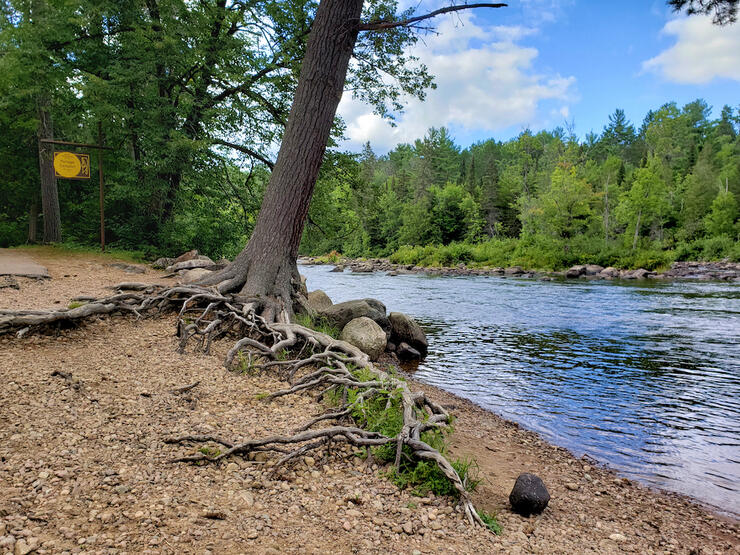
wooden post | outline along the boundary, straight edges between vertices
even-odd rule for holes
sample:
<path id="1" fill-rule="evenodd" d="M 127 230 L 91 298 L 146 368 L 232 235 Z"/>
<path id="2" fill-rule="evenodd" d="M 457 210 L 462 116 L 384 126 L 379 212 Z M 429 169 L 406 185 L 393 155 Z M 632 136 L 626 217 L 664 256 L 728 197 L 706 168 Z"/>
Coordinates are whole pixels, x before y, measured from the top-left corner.
<path id="1" fill-rule="evenodd" d="M 104 212 L 104 191 L 103 168 L 103 149 L 99 147 L 98 152 L 98 162 L 99 184 L 99 194 L 100 216 L 100 235 L 101 251 L 105 251 L 105 235 Z M 103 148 L 102 123 L 99 120 L 98 125 L 98 145 Z"/>

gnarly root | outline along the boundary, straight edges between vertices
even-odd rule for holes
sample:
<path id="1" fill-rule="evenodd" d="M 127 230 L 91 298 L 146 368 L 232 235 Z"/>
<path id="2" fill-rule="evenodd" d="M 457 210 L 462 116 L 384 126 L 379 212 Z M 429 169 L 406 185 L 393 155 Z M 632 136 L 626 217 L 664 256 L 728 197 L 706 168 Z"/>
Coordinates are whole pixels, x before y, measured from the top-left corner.
<path id="1" fill-rule="evenodd" d="M 384 371 L 370 362 L 368 356 L 353 345 L 297 324 L 271 322 L 253 312 L 254 299 L 234 298 L 219 302 L 209 297 L 209 304 L 184 324 L 185 314 L 194 309 L 195 303 L 185 302 L 180 313 L 181 339 L 180 347 L 183 351 L 191 338 L 197 338 L 197 348 L 207 349 L 214 336 L 234 331 L 242 336 L 228 352 L 224 364 L 229 369 L 242 365 L 251 370 L 276 370 L 289 386 L 264 396 L 266 401 L 306 391 L 319 391 L 321 396 L 333 388 L 339 391 L 353 390 L 358 393 L 351 403 L 346 400 L 342 406 L 312 419 L 290 435 L 274 436 L 234 443 L 212 436 L 185 436 L 169 438 L 168 443 L 199 443 L 212 441 L 227 448 L 215 457 L 203 452 L 174 459 L 179 462 L 215 462 L 234 455 L 247 455 L 251 452 L 270 451 L 283 454 L 277 466 L 334 441 L 365 448 L 391 444 L 396 446 L 396 468 L 400 466 L 403 446 L 407 446 L 415 457 L 435 462 L 459 493 L 462 506 L 471 524 L 484 525 L 473 505 L 465 485 L 457 472 L 441 453 L 420 438 L 425 431 L 446 428 L 450 422 L 450 416 L 445 409 L 420 392 L 412 394 L 406 382 Z M 353 411 L 362 409 L 363 403 L 383 391 L 398 395 L 403 415 L 402 430 L 394 437 L 341 422 L 352 420 Z M 357 370 L 364 370 L 365 379 L 359 379 Z M 284 360 L 286 353 L 295 353 L 290 359 Z M 314 429 L 320 423 L 329 426 Z"/>
<path id="2" fill-rule="evenodd" d="M 459 492 L 461 504 L 470 523 L 484 526 L 457 471 L 440 452 L 421 439 L 424 431 L 447 428 L 451 419 L 446 410 L 420 392 L 412 393 L 405 382 L 371 363 L 367 355 L 351 344 L 297 324 L 276 322 L 265 316 L 274 313 L 263 309 L 272 301 L 264 298 L 252 298 L 221 293 L 217 288 L 194 285 L 170 287 L 133 283 L 115 285 L 116 294 L 72 309 L 55 311 L 0 311 L 0 334 L 16 331 L 19 337 L 33 329 L 44 329 L 66 323 L 71 324 L 93 316 L 119 312 L 132 314 L 138 318 L 177 309 L 178 352 L 184 353 L 189 343 L 207 354 L 214 340 L 227 335 L 240 337 L 228 352 L 224 364 L 229 369 L 245 364 L 250 370 L 275 370 L 289 386 L 264 396 L 266 400 L 308 391 L 319 391 L 319 399 L 331 390 L 343 393 L 343 405 L 308 421 L 291 435 L 274 436 L 235 443 L 219 437 L 190 435 L 168 438 L 165 442 L 174 444 L 216 442 L 227 449 L 214 457 L 203 452 L 177 458 L 177 462 L 215 462 L 227 457 L 258 452 L 273 452 L 283 454 L 275 466 L 280 466 L 304 454 L 336 441 L 362 448 L 395 445 L 395 468 L 400 466 L 404 445 L 417 458 L 434 462 Z M 363 403 L 382 392 L 398 397 L 403 416 L 402 429 L 394 437 L 355 426 L 352 415 L 363 410 Z M 356 391 L 353 401 L 348 401 L 348 390 Z"/>

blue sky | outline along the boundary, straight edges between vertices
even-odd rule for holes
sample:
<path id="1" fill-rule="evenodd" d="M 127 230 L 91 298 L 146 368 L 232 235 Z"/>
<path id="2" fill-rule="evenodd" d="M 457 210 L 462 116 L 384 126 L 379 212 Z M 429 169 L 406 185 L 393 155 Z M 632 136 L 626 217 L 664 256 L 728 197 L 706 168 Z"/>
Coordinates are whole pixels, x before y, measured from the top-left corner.
<path id="1" fill-rule="evenodd" d="M 410 98 L 394 129 L 374 115 L 371 108 L 345 95 L 339 109 L 347 124 L 347 141 L 341 146 L 356 151 L 369 139 L 377 153 L 384 153 L 400 142 L 409 142 L 422 136 L 429 127 L 447 126 L 458 144 L 464 147 L 488 137 L 506 141 L 528 127 L 536 131 L 572 122 L 580 139 L 590 131 L 600 132 L 615 108 L 622 108 L 637 127 L 647 112 L 671 100 L 683 105 L 699 97 L 708 101 L 717 115 L 723 105 L 740 106 L 740 23 L 726 27 L 714 27 L 708 18 L 696 16 L 690 18 L 672 13 L 663 1 L 654 0 L 512 0 L 508 8 L 459 13 L 434 19 L 438 34 L 425 36 L 414 51 L 435 75 L 438 88 L 430 92 L 424 104 Z M 421 0 L 416 11 L 423 14 L 445 4 L 436 0 Z"/>

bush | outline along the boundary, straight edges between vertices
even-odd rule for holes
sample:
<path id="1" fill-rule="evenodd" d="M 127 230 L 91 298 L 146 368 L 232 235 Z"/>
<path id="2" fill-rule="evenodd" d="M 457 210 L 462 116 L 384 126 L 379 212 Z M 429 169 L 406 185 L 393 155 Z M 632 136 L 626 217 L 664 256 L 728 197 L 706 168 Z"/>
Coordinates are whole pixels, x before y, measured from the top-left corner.
<path id="1" fill-rule="evenodd" d="M 340 405 L 346 394 L 346 402 L 353 405 L 352 416 L 358 426 L 370 431 L 377 432 L 389 437 L 396 436 L 403 428 L 403 414 L 400 397 L 400 391 L 382 391 L 368 399 L 360 399 L 358 390 L 351 388 L 334 390 L 325 397 L 331 405 Z M 408 446 L 403 446 L 399 468 L 394 467 L 386 474 L 400 489 L 411 488 L 414 494 L 422 496 L 431 491 L 438 495 L 456 496 L 460 494 L 434 461 L 426 461 L 415 458 Z M 459 459 L 451 462 L 469 492 L 474 490 L 480 482 L 477 476 L 478 465 L 471 459 Z M 446 434 L 452 429 L 448 428 L 445 432 L 439 429 L 429 430 L 421 434 L 421 440 L 445 455 L 447 448 Z M 396 452 L 396 444 L 392 442 L 371 449 L 377 459 L 388 463 L 395 462 Z M 352 370 L 356 378 L 362 381 L 369 381 L 375 379 L 375 375 L 364 369 Z"/>
<path id="2" fill-rule="evenodd" d="M 737 244 L 729 235 L 722 235 L 718 236 L 712 237 L 703 240 L 703 244 L 700 259 L 709 261 L 713 260 L 717 260 L 725 258 L 731 258 L 733 250 L 737 251 Z"/>

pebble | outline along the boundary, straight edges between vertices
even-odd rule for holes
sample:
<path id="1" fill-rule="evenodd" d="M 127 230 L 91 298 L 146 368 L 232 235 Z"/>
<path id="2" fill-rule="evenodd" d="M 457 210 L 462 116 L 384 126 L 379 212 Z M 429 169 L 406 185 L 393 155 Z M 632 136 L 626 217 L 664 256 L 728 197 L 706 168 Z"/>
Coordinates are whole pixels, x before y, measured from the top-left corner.
<path id="1" fill-rule="evenodd" d="M 344 522 L 343 520 L 342 528 L 343 526 L 344 530 L 349 531 L 352 529 L 352 525 L 349 521 L 345 520 Z"/>
<path id="2" fill-rule="evenodd" d="M 411 521 L 407 521 L 402 524 L 402 529 L 406 534 L 410 535 L 413 534 L 413 525 Z"/>
<path id="3" fill-rule="evenodd" d="M 609 536 L 610 541 L 611 540 L 617 542 L 623 542 L 627 539 L 623 534 L 619 533 L 614 533 Z"/>

